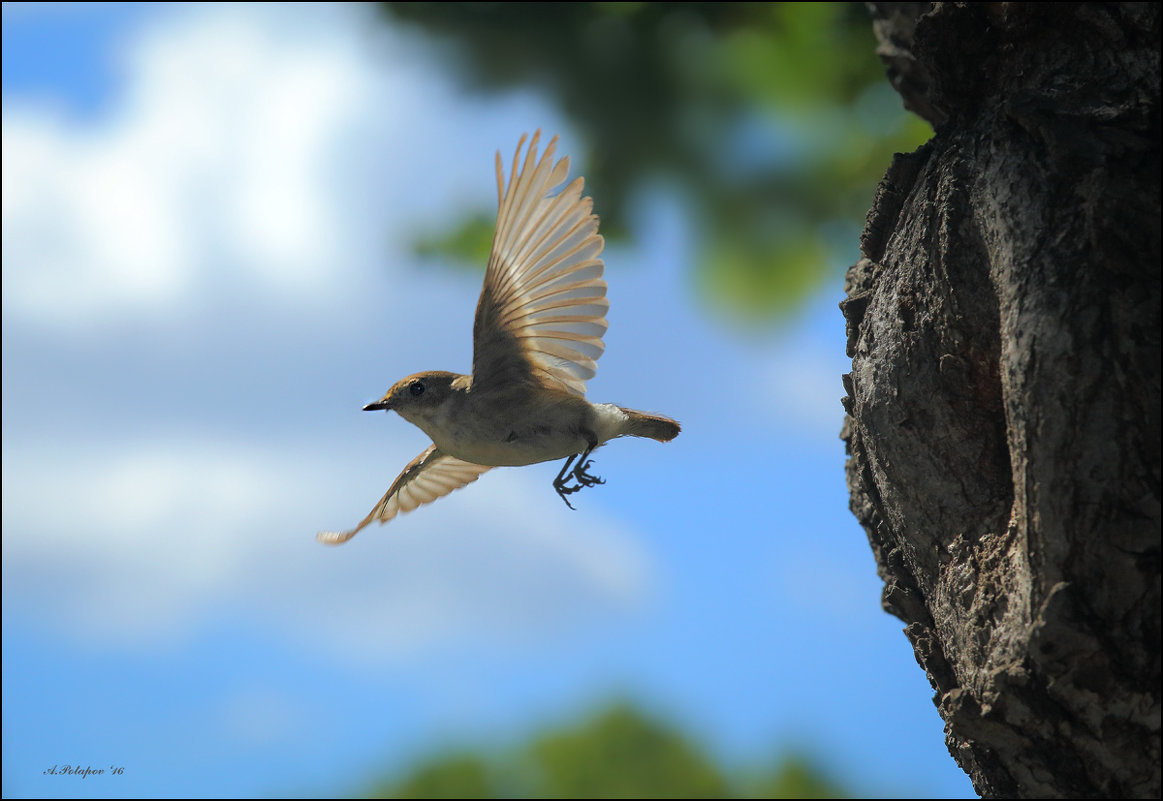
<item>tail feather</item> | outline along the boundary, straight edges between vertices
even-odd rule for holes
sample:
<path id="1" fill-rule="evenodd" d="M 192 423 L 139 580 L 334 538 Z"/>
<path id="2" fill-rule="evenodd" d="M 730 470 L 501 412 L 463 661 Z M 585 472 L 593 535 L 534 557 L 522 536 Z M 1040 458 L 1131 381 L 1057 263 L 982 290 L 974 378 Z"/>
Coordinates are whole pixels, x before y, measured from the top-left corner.
<path id="1" fill-rule="evenodd" d="M 627 408 L 619 407 L 621 411 L 628 416 L 628 422 L 624 425 L 622 433 L 630 436 L 650 438 L 662 442 L 666 442 L 675 438 L 681 432 L 681 427 L 677 421 L 661 415 L 637 411 Z"/>

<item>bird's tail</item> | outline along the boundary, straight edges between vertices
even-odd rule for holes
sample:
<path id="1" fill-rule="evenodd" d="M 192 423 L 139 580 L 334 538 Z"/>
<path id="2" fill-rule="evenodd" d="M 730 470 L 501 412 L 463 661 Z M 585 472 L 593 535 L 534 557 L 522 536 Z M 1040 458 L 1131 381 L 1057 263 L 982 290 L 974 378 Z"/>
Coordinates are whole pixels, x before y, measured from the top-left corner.
<path id="1" fill-rule="evenodd" d="M 647 437 L 662 442 L 666 442 L 675 438 L 681 432 L 681 427 L 677 421 L 661 415 L 637 411 L 628 408 L 618 407 L 628 418 L 622 429 L 622 434 L 637 437 Z"/>

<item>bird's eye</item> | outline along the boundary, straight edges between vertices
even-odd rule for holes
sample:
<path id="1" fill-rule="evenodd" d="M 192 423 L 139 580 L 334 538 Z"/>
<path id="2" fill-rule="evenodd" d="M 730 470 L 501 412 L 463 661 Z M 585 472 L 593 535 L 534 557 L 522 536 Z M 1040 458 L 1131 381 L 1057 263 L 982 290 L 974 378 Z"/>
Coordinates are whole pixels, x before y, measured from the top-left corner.
<path id="1" fill-rule="evenodd" d="M 417 397 L 423 394 L 425 390 L 425 386 L 419 382 L 413 382 L 409 387 L 409 391 L 411 395 Z"/>

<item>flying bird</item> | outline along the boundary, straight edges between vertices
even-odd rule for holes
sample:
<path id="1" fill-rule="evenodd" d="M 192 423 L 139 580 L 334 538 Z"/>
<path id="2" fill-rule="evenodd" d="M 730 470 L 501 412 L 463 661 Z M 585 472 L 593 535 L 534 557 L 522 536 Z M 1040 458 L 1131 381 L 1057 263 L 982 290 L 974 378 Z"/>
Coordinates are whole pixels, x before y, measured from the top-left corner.
<path id="1" fill-rule="evenodd" d="M 362 407 L 365 411 L 392 410 L 423 430 L 434 442 L 407 465 L 372 511 L 354 528 L 344 532 L 321 532 L 316 537 L 325 544 L 343 544 L 373 521 L 385 522 L 469 484 L 493 467 L 526 465 L 565 458 L 565 462 L 552 485 L 570 509 L 569 495 L 604 481 L 590 472 L 590 453 L 615 437 L 636 436 L 668 442 L 681 433 L 679 423 L 667 417 L 608 404 L 593 404 L 585 399 L 585 383 L 596 374 L 596 362 L 602 353 L 608 305 L 601 255 L 604 244 L 590 198 L 582 195 L 584 180 L 580 176 L 556 194 L 568 174 L 568 157 L 553 162 L 557 136 L 538 158 L 539 130 L 521 159 L 526 136 L 520 138 L 506 187 L 500 153 L 495 157 L 499 210 L 492 248 L 474 320 L 474 350 L 471 376 L 442 371 L 420 372 L 396 382 L 380 400 Z"/>

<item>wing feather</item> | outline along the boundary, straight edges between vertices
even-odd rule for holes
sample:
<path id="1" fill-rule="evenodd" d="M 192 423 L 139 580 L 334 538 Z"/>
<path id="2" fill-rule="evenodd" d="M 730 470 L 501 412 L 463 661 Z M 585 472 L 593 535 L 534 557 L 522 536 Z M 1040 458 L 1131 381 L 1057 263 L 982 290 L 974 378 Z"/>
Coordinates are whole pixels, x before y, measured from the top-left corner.
<path id="1" fill-rule="evenodd" d="M 585 382 L 596 373 L 596 360 L 602 355 L 608 305 L 600 255 L 604 246 L 590 197 L 583 197 L 584 179 L 578 177 L 556 194 L 551 194 L 568 178 L 568 157 L 553 161 L 557 139 L 553 138 L 539 158 L 537 152 L 541 131 L 536 132 L 522 155 L 526 137 L 521 136 L 506 186 L 501 154 L 496 157 L 498 208 L 497 229 L 474 324 L 473 386 L 479 387 L 530 382 L 584 397 Z"/>
<path id="2" fill-rule="evenodd" d="M 407 513 L 422 505 L 432 502 L 474 481 L 491 467 L 463 461 L 444 453 L 433 444 L 407 465 L 375 507 L 355 528 L 344 532 L 319 532 L 316 539 L 325 544 L 338 545 L 347 541 L 373 521 L 386 523 L 398 514 Z"/>

